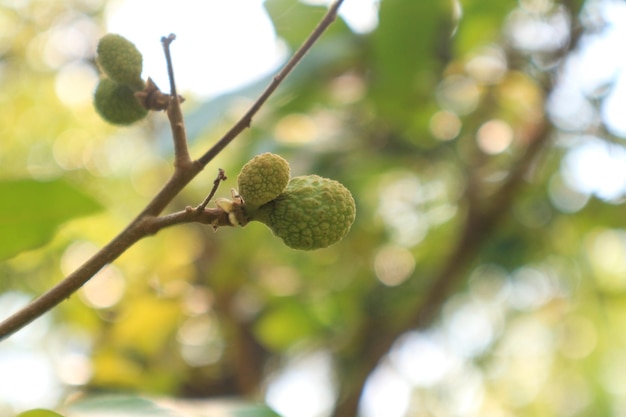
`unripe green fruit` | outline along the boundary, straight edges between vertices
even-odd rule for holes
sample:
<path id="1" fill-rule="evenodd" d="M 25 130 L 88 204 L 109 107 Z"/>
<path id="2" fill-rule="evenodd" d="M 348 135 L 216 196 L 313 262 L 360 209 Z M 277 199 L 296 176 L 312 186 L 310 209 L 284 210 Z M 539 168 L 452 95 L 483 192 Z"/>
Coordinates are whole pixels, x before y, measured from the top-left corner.
<path id="1" fill-rule="evenodd" d="M 283 191 L 289 182 L 290 174 L 290 169 L 287 161 L 280 156 L 272 153 L 264 153 L 256 156 L 244 165 L 237 178 L 239 193 L 243 198 L 247 212 L 251 214 L 259 207 L 269 202 L 279 196 Z"/>
<path id="2" fill-rule="evenodd" d="M 275 199 L 260 207 L 254 215 L 253 219 L 264 223 L 289 246 L 296 249 L 310 250 L 328 247 L 342 239 L 348 232 L 355 219 L 356 209 L 354 200 L 349 190 L 339 182 L 315 175 L 293 177 L 282 194 Z"/>
<path id="3" fill-rule="evenodd" d="M 148 112 L 139 102 L 135 96 L 133 90 L 128 86 L 119 84 L 109 78 L 105 78 L 100 80 L 94 95 L 94 104 L 97 111 L 105 120 L 113 124 L 124 125 L 129 125 L 141 119 L 146 116 Z"/>
<path id="4" fill-rule="evenodd" d="M 121 36 L 116 34 L 108 34 L 100 39 L 97 48 L 97 62 L 108 77 L 120 84 L 128 85 L 135 90 L 141 90 L 144 84 L 141 78 L 142 66 L 142 55 L 132 42 Z"/>

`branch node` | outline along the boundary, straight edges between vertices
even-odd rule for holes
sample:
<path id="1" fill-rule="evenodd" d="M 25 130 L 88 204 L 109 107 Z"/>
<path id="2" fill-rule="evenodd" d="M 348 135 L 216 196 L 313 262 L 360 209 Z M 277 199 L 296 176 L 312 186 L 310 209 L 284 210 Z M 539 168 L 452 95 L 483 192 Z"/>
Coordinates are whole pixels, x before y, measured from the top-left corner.
<path id="1" fill-rule="evenodd" d="M 149 77 L 143 90 L 135 92 L 135 95 L 142 105 L 142 106 L 148 110 L 160 111 L 168 109 L 171 100 L 170 96 L 163 93 L 150 77 Z"/>

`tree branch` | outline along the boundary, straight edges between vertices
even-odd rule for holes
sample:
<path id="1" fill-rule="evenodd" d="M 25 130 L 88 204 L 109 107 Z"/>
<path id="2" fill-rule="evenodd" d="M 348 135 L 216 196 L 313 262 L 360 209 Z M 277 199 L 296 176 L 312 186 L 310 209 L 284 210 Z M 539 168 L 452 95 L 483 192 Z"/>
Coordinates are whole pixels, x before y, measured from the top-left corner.
<path id="1" fill-rule="evenodd" d="M 192 164 L 188 149 L 187 139 L 183 116 L 180 104 L 184 101 L 177 93 L 172 60 L 171 56 L 170 45 L 177 37 L 173 34 L 161 39 L 166 60 L 168 73 L 168 77 L 170 82 L 170 97 L 168 106 L 166 110 L 170 123 L 174 143 L 175 159 L 175 168 L 178 170 L 193 169 L 189 166 Z"/>
<path id="2" fill-rule="evenodd" d="M 199 162 L 203 167 L 209 162 L 234 139 L 244 130 L 249 127 L 254 116 L 287 76 L 306 54 L 323 33 L 332 23 L 336 19 L 338 10 L 344 0 L 337 0 L 329 9 L 326 14 L 311 34 L 274 78 L 247 112 L 212 148 L 199 158 Z"/>
<path id="3" fill-rule="evenodd" d="M 0 323 L 0 342 L 47 312 L 69 297 L 88 281 L 103 267 L 116 259 L 139 240 L 155 233 L 163 228 L 182 223 L 197 222 L 210 224 L 214 226 L 230 225 L 230 221 L 217 209 L 194 210 L 190 209 L 161 217 L 157 217 L 166 207 L 201 170 L 246 128 L 250 126 L 252 118 L 336 18 L 337 11 L 344 0 L 337 0 L 330 8 L 318 25 L 241 119 L 211 148 L 197 161 L 191 162 L 188 153 L 185 157 L 187 142 L 179 98 L 176 94 L 173 78 L 173 70 L 168 69 L 173 96 L 168 107 L 168 115 L 175 143 L 176 159 L 174 172 L 169 180 L 134 220 L 120 233 L 81 266 L 51 289 Z"/>
<path id="4" fill-rule="evenodd" d="M 342 393 L 333 416 L 351 416 L 356 415 L 361 394 L 368 377 L 374 370 L 381 359 L 392 347 L 394 342 L 404 333 L 413 329 L 424 329 L 432 324 L 445 301 L 453 290 L 463 279 L 463 271 L 476 256 L 504 216 L 509 212 L 524 177 L 540 152 L 549 140 L 551 129 L 546 120 L 537 129 L 534 139 L 512 169 L 507 179 L 493 196 L 488 207 L 483 208 L 470 204 L 464 226 L 452 250 L 439 269 L 430 280 L 431 284 L 420 299 L 424 300 L 403 322 L 396 326 L 390 326 L 387 321 L 374 321 L 364 329 L 359 343 L 357 359 L 359 366 L 354 372 L 350 387 Z"/>

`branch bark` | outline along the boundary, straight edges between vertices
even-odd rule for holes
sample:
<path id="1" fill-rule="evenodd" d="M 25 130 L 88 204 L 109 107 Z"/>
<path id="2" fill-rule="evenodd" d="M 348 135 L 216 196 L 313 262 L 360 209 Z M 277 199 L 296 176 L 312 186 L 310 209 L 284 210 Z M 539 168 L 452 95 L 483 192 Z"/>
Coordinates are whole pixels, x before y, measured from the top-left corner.
<path id="1" fill-rule="evenodd" d="M 244 130 L 250 126 L 252 119 L 288 75 L 296 66 L 335 19 L 343 0 L 336 0 L 317 26 L 244 115 L 218 142 L 196 161 L 191 161 L 187 153 L 187 142 L 183 117 L 180 108 L 180 101 L 176 91 L 172 91 L 168 115 L 175 143 L 175 171 L 165 185 L 127 227 L 81 266 L 51 289 L 0 323 L 0 342 L 47 312 L 69 297 L 88 281 L 103 267 L 116 259 L 139 240 L 157 232 L 162 228 L 182 223 L 197 222 L 222 225 L 221 214 L 213 211 L 218 209 L 188 210 L 157 218 L 168 205 L 198 173 Z M 169 66 L 171 88 L 174 88 L 173 71 Z"/>

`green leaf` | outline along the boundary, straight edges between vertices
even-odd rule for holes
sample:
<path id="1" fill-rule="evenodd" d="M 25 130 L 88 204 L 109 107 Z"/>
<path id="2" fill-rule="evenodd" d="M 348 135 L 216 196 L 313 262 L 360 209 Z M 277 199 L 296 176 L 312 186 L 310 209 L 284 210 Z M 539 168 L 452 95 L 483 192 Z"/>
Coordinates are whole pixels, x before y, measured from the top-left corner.
<path id="1" fill-rule="evenodd" d="M 107 396 L 89 397 L 73 404 L 68 409 L 68 417 L 116 417 L 120 416 L 129 417 L 141 416 L 160 417 L 175 417 L 179 415 L 172 412 L 168 409 L 161 407 L 149 399 L 133 396 L 122 396 L 113 395 Z"/>
<path id="2" fill-rule="evenodd" d="M 231 413 L 232 417 L 280 417 L 277 413 L 268 407 L 263 405 L 240 405 L 232 408 Z"/>
<path id="3" fill-rule="evenodd" d="M 274 307 L 261 317 L 255 326 L 255 332 L 260 341 L 268 348 L 279 351 L 287 349 L 300 340 L 313 336 L 320 328 L 319 322 L 315 319 L 313 315 L 303 304 L 293 300 L 287 300 Z"/>
<path id="4" fill-rule="evenodd" d="M 166 399 L 153 401 L 145 398 L 134 396 L 110 395 L 112 396 L 100 396 L 88 397 L 75 403 L 68 407 L 68 417 L 116 417 L 120 416 L 129 417 L 213 417 L 217 416 L 226 417 L 281 417 L 266 405 L 250 403 L 244 401 L 228 399 L 202 400 Z M 38 416 L 34 415 L 29 417 L 59 417 L 56 415 L 46 415 Z"/>
<path id="5" fill-rule="evenodd" d="M 502 27 L 502 23 L 506 15 L 510 12 L 517 6 L 517 2 L 513 1 L 493 0 L 462 0 L 462 15 L 455 38 L 456 52 L 460 54 L 467 53 L 478 46 L 485 45 L 493 42 L 497 42 L 501 36 Z"/>
<path id="6" fill-rule="evenodd" d="M 16 416 L 19 417 L 63 417 L 62 415 L 50 410 L 44 409 L 33 409 L 21 413 Z"/>
<path id="7" fill-rule="evenodd" d="M 177 411 L 180 410 L 185 417 L 277 417 L 281 416 L 264 404 L 255 404 L 236 399 L 234 400 L 212 399 L 207 401 L 181 400 L 175 400 L 171 408 Z"/>
<path id="8" fill-rule="evenodd" d="M 371 46 L 370 65 L 372 69 L 371 93 L 373 102 L 378 108 L 380 114 L 395 125 L 402 128 L 414 122 L 416 115 L 423 113 L 424 106 L 432 100 L 433 87 L 437 84 L 440 70 L 449 53 L 450 43 L 454 25 L 452 11 L 448 1 L 438 1 L 395 0 L 381 2 L 378 28 L 371 36 Z"/>
<path id="9" fill-rule="evenodd" d="M 57 180 L 46 182 L 41 182 L 30 179 L 8 180 L 0 181 L 0 236 L 0 259 L 8 258 L 24 250 L 36 248 L 46 243 L 53 237 L 56 230 L 63 223 L 74 218 L 94 213 L 102 208 L 94 199 L 62 180 Z"/>
<path id="10" fill-rule="evenodd" d="M 291 49 L 295 49 L 300 46 L 318 24 L 326 13 L 328 9 L 323 6 L 314 6 L 306 5 L 296 0 L 266 0 L 264 5 L 273 23 L 277 35 L 289 44 Z M 339 34 L 351 34 L 350 29 L 342 19 L 338 17 L 327 30 L 320 40 L 322 42 Z"/>

